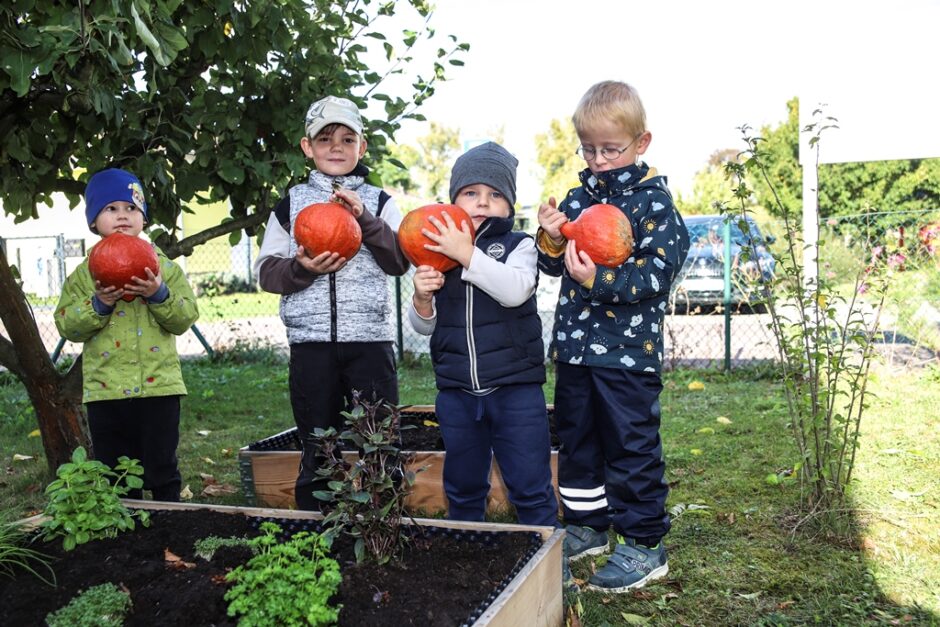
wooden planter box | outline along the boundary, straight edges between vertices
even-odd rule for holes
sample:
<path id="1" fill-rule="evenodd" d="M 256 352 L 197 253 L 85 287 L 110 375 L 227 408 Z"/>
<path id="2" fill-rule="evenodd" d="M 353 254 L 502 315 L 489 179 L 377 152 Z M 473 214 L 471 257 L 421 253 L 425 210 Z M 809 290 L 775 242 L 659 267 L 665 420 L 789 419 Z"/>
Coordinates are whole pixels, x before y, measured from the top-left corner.
<path id="1" fill-rule="evenodd" d="M 509 531 L 536 532 L 541 536 L 542 545 L 472 625 L 476 627 L 514 627 L 521 624 L 539 627 L 560 627 L 563 623 L 562 574 L 562 541 L 565 530 L 555 528 L 493 523 L 476 523 L 431 519 L 414 519 L 413 523 L 423 526 L 488 532 Z M 197 510 L 204 509 L 225 513 L 277 519 L 300 519 L 317 520 L 321 518 L 320 513 L 280 509 L 132 500 L 126 499 L 125 504 L 134 509 L 161 510 Z M 31 528 L 38 526 L 45 517 L 40 515 L 19 521 L 21 525 Z"/>
<path id="2" fill-rule="evenodd" d="M 292 428 L 241 448 L 238 458 L 243 492 L 250 505 L 280 508 L 295 508 L 294 488 L 300 462 L 300 441 L 297 429 Z M 444 492 L 442 475 L 445 456 L 445 451 L 404 451 L 413 457 L 407 468 L 416 473 L 416 481 L 411 494 L 405 502 L 409 511 L 433 515 L 447 510 L 447 500 Z M 490 476 L 491 489 L 488 497 L 487 510 L 492 513 L 507 510 L 510 506 L 505 485 L 494 459 Z M 403 412 L 424 416 L 431 420 L 435 420 L 434 407 L 425 405 L 408 406 Z M 557 477 L 557 450 L 551 453 L 552 481 L 558 498 Z M 343 453 L 347 460 L 353 463 L 358 457 L 356 452 Z M 549 414 L 553 414 L 553 406 L 549 405 Z"/>

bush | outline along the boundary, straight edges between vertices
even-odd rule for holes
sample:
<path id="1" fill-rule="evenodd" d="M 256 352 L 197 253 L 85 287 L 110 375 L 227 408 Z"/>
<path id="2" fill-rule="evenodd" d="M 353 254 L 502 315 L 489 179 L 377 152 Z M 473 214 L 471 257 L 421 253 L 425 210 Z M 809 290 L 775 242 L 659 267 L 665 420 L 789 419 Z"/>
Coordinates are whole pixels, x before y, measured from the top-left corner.
<path id="1" fill-rule="evenodd" d="M 222 272 L 223 273 L 211 273 L 195 280 L 194 285 L 195 295 L 200 296 L 211 297 L 237 293 L 256 293 L 258 289 L 254 282 L 248 280 L 243 277 Z"/>

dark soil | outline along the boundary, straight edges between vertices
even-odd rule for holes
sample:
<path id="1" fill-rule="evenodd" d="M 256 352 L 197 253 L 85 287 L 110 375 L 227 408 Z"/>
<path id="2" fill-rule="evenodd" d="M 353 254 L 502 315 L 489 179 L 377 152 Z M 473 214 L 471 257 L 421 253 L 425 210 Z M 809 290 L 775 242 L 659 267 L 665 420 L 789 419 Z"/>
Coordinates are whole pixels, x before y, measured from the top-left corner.
<path id="1" fill-rule="evenodd" d="M 109 581 L 130 591 L 133 608 L 125 624 L 131 626 L 174 625 L 235 625 L 238 621 L 227 616 L 225 573 L 251 558 L 247 548 L 220 549 L 210 562 L 194 556 L 194 541 L 208 536 L 231 537 L 256 535 L 260 519 L 203 510 L 153 512 L 151 526 L 113 538 L 82 545 L 67 553 L 57 541 L 35 547 L 52 556 L 58 586 L 51 588 L 27 573 L 18 572 L 15 579 L 0 578 L 0 625 L 41 625 L 45 616 L 65 605 L 80 591 Z M 381 567 L 355 563 L 349 542 L 336 542 L 333 556 L 339 561 L 343 580 L 336 602 L 342 605 L 339 625 L 461 625 L 476 618 L 541 544 L 532 533 L 442 532 L 432 528 L 408 549 L 401 564 Z M 164 555 L 165 548 L 196 567 L 183 570 L 168 567 Z M 285 531 L 298 532 L 311 521 L 285 521 L 277 521 Z"/>

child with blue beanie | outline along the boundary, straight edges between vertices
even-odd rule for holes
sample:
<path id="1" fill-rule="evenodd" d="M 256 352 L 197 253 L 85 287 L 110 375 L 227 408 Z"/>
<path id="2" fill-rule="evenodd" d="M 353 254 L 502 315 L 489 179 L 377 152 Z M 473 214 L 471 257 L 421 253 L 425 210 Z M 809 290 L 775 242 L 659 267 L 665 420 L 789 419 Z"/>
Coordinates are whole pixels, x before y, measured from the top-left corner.
<path id="1" fill-rule="evenodd" d="M 121 455 L 140 460 L 144 470 L 144 487 L 158 501 L 179 501 L 181 481 L 176 454 L 179 438 L 180 396 L 186 393 L 175 340 L 199 318 L 195 297 L 180 267 L 155 248 L 159 263 L 156 275 L 147 267 L 145 277 L 133 277 L 133 283 L 122 286 L 103 286 L 91 277 L 87 258 L 66 278 L 55 315 L 55 324 L 64 339 L 84 344 L 82 361 L 83 391 L 95 458 L 113 468 Z M 137 238 L 147 222 L 147 206 L 143 188 L 137 177 L 122 169 L 106 169 L 90 177 L 85 190 L 85 212 L 89 229 L 104 238 L 118 232 Z M 131 490 L 129 498 L 141 498 L 142 490 Z M 122 299 L 129 294 L 134 300 Z"/>

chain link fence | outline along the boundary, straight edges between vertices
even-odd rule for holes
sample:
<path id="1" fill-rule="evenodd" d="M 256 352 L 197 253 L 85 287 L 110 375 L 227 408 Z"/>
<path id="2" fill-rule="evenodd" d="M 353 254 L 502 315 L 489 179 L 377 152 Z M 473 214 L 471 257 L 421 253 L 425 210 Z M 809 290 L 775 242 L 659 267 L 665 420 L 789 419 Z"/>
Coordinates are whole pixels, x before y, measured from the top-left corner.
<path id="1" fill-rule="evenodd" d="M 687 220 L 692 238 L 690 254 L 673 291 L 664 326 L 665 368 L 704 367 L 738 368 L 777 359 L 776 342 L 769 328 L 769 316 L 756 299 L 755 277 L 774 271 L 769 253 L 747 261 L 740 259 L 737 227 L 707 216 L 689 216 Z M 849 216 L 830 220 L 821 227 L 820 246 L 821 271 L 829 278 L 851 278 L 869 261 L 860 254 L 862 238 L 881 240 L 884 255 L 902 255 L 904 266 L 882 317 L 884 350 L 894 359 L 920 363 L 937 359 L 940 338 L 940 250 L 930 251 L 915 231 L 940 220 L 940 210 L 908 216 L 891 216 L 897 225 L 873 231 L 870 227 L 875 215 Z M 181 355 L 197 355 L 241 348 L 287 350 L 286 334 L 278 315 L 279 296 L 259 291 L 251 270 L 258 251 L 253 238 L 244 238 L 234 247 L 223 237 L 199 247 L 191 257 L 180 261 L 199 299 L 200 319 L 195 327 L 177 340 Z M 84 244 L 55 234 L 44 238 L 2 239 L 8 259 L 20 269 L 26 293 L 48 352 L 77 355 L 82 346 L 60 342 L 52 317 L 64 277 L 79 264 L 85 253 Z M 388 289 L 398 313 L 395 319 L 399 356 L 427 354 L 429 339 L 414 332 L 406 320 L 413 289 L 411 271 L 401 278 L 389 278 Z M 550 344 L 559 279 L 542 275 L 539 281 L 537 299 L 546 347 Z M 772 243 L 783 235 L 782 225 L 767 220 L 757 225 L 766 248 L 782 247 L 784 242 Z M 935 244 L 940 247 L 940 231 Z"/>

